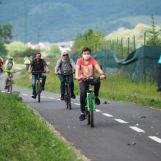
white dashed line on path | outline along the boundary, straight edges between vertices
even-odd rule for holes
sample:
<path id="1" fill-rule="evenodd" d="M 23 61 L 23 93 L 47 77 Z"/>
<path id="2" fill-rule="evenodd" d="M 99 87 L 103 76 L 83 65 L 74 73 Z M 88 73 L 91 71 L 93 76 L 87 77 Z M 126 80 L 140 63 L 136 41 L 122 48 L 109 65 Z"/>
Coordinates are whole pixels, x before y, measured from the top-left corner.
<path id="1" fill-rule="evenodd" d="M 121 119 L 113 119 L 116 121 L 123 124 L 126 124 L 129 123 Z"/>
<path id="2" fill-rule="evenodd" d="M 147 137 L 159 143 L 161 143 L 161 139 L 155 136 L 149 136 Z"/>
<path id="3" fill-rule="evenodd" d="M 103 113 L 104 116 L 109 117 L 114 117 L 112 115 L 107 113 Z"/>
<path id="4" fill-rule="evenodd" d="M 96 112 L 103 112 L 101 110 L 97 109 L 96 108 Z"/>
<path id="5" fill-rule="evenodd" d="M 73 103 L 76 105 L 81 105 L 78 103 Z"/>
<path id="6" fill-rule="evenodd" d="M 130 126 L 128 127 L 135 131 L 140 133 L 142 133 L 140 132 L 145 133 L 145 131 L 137 127 L 133 126 Z"/>

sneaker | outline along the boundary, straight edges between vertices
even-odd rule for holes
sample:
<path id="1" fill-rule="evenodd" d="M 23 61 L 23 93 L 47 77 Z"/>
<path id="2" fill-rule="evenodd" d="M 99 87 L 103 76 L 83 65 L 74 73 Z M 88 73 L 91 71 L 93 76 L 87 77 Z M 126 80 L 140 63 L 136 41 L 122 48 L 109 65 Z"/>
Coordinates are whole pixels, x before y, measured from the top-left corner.
<path id="1" fill-rule="evenodd" d="M 100 99 L 97 97 L 95 97 L 95 101 L 96 105 L 100 105 Z"/>
<path id="2" fill-rule="evenodd" d="M 62 94 L 60 100 L 64 100 L 64 94 Z"/>
<path id="3" fill-rule="evenodd" d="M 32 95 L 32 98 L 35 99 L 36 99 L 36 95 Z"/>
<path id="4" fill-rule="evenodd" d="M 80 117 L 79 115 L 79 120 L 82 121 L 84 121 L 86 118 L 84 113 L 81 113 Z"/>
<path id="5" fill-rule="evenodd" d="M 75 99 L 76 97 L 74 93 L 72 93 L 71 96 L 71 98 Z"/>

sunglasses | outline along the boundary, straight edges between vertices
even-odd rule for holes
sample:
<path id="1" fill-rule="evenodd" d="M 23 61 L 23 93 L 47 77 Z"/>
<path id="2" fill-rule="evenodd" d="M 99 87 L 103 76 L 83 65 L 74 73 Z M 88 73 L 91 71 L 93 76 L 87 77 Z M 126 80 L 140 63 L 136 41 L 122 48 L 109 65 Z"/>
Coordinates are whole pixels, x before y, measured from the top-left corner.
<path id="1" fill-rule="evenodd" d="M 68 54 L 64 54 L 66 55 L 62 55 L 64 56 L 68 56 Z"/>

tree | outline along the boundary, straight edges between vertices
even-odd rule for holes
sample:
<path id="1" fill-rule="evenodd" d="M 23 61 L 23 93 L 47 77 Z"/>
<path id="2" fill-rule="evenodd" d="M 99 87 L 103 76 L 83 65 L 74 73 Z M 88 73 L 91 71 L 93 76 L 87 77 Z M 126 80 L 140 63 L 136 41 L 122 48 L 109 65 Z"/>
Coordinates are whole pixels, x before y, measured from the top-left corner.
<path id="1" fill-rule="evenodd" d="M 0 23 L 0 56 L 5 56 L 7 53 L 7 51 L 4 45 L 5 43 L 9 43 L 12 38 L 12 25 L 11 24 L 1 25 Z M 2 0 L 0 0 L 0 5 L 2 2 Z"/>
<path id="2" fill-rule="evenodd" d="M 155 45 L 153 46 L 161 45 L 161 39 L 159 37 L 161 30 L 160 28 L 157 28 L 156 23 L 153 16 L 151 17 L 152 21 L 151 28 L 145 32 L 149 34 L 148 35 L 147 45 Z"/>
<path id="3" fill-rule="evenodd" d="M 103 43 L 104 45 L 104 34 L 102 32 L 94 31 L 91 29 L 87 30 L 89 31 L 83 33 L 82 35 L 82 33 L 77 36 L 74 43 L 74 51 L 78 53 L 80 53 L 83 47 L 87 46 L 91 48 L 93 53 L 95 53 L 101 50 L 102 48 Z"/>

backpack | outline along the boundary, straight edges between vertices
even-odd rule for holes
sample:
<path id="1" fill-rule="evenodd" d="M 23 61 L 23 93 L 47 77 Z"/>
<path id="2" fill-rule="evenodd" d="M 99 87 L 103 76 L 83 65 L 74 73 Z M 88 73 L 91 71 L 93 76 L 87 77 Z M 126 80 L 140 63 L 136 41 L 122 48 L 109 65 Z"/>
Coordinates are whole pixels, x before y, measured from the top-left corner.
<path id="1" fill-rule="evenodd" d="M 60 70 L 61 74 L 67 75 L 72 74 L 73 70 L 72 69 L 72 65 L 70 59 L 68 61 L 64 62 L 63 63 L 62 59 L 59 65 Z"/>

